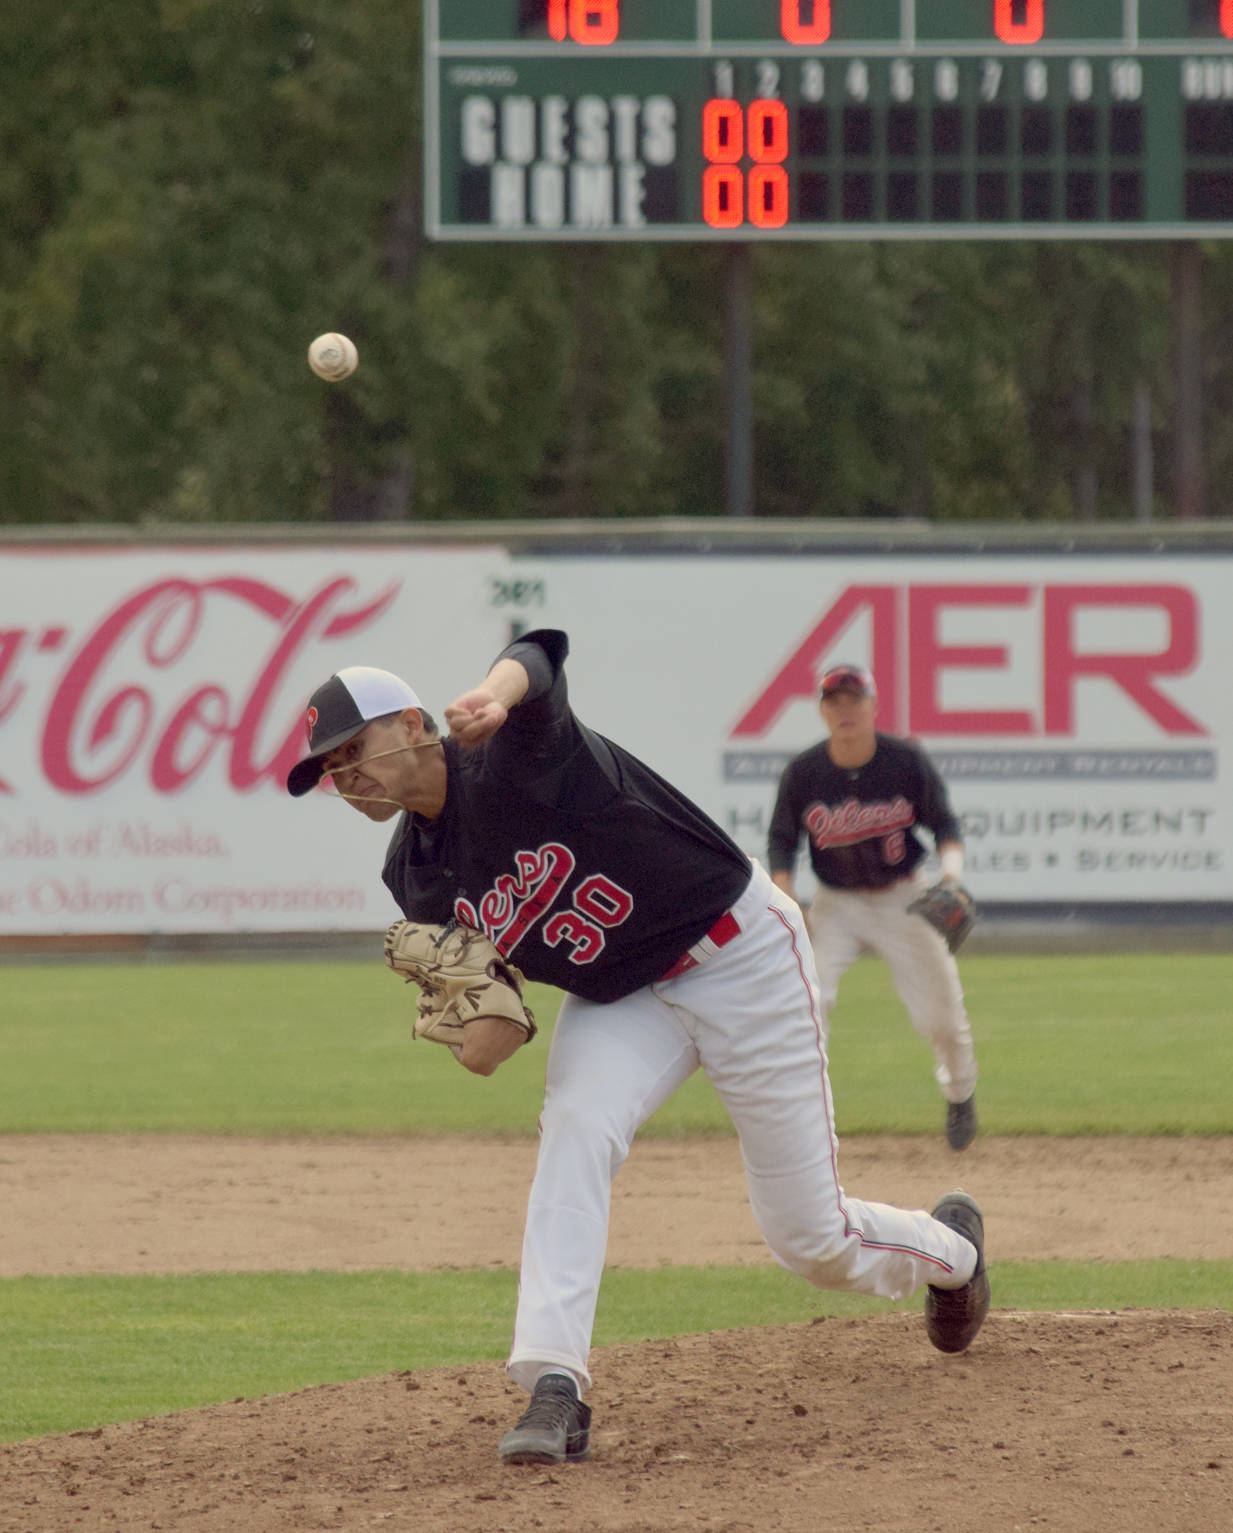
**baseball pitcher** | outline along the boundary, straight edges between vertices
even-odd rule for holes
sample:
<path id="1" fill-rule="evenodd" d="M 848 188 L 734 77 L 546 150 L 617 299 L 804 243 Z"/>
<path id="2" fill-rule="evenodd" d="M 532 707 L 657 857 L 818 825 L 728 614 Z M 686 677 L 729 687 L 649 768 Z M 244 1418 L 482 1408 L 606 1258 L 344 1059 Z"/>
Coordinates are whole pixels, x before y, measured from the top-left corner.
<path id="1" fill-rule="evenodd" d="M 565 991 L 547 1060 L 539 1155 L 528 1207 L 509 1373 L 532 1394 L 527 1409 L 498 1445 L 504 1463 L 552 1463 L 585 1458 L 589 1451 L 590 1336 L 605 1258 L 612 1180 L 641 1124 L 698 1068 L 706 1070 L 737 1127 L 758 1227 L 782 1264 L 817 1286 L 901 1298 L 926 1285 L 926 1334 L 941 1351 L 963 1351 L 976 1335 L 990 1304 L 980 1209 L 961 1192 L 944 1196 L 930 1214 L 852 1198 L 841 1188 L 815 970 L 800 910 L 704 813 L 639 760 L 580 721 L 568 703 L 563 632 L 538 629 L 505 648 L 484 680 L 443 710 L 450 734 L 442 739 L 409 685 L 387 672 L 361 667 L 340 671 L 313 694 L 308 711 L 310 755 L 289 774 L 288 791 L 305 795 L 325 776 L 360 814 L 395 823 L 383 877 L 415 932 L 396 927 L 386 939 L 387 960 L 398 970 L 405 939 L 408 978 L 424 977 L 433 1017 L 454 1008 L 453 1029 L 442 1036 L 466 1068 L 487 1075 L 534 1035 L 515 1002 L 523 976 Z M 440 941 L 441 974 L 434 976 L 430 943 Z M 491 1001 L 483 988 L 493 979 L 503 987 Z"/>

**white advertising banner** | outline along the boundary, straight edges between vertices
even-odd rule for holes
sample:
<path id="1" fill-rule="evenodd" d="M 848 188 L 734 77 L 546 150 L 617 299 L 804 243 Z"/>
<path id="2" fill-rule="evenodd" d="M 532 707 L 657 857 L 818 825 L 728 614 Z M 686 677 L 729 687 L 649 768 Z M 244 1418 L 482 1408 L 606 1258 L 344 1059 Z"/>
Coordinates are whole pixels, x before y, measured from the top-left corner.
<path id="1" fill-rule="evenodd" d="M 762 857 L 778 777 L 788 759 L 822 737 L 815 685 L 823 668 L 841 658 L 870 665 L 880 688 L 879 728 L 920 739 L 943 772 L 966 831 L 969 883 L 979 899 L 995 902 L 1223 901 L 1233 897 L 1233 787 L 1223 758 L 1233 737 L 1233 559 L 1217 556 L 717 556 L 519 559 L 526 625 L 544 622 L 571 631 L 573 702 L 588 722 L 629 746 L 703 805 L 752 854 Z M 799 893 L 812 883 L 803 863 Z"/>
<path id="2" fill-rule="evenodd" d="M 389 828 L 369 823 L 343 803 L 289 798 L 284 774 L 305 749 L 304 712 L 307 696 L 336 669 L 354 663 L 394 669 L 442 704 L 480 678 L 509 635 L 509 621 L 492 597 L 508 558 L 503 549 L 154 547 L 92 550 L 0 549 L 0 935 L 380 929 L 398 915 L 379 878 Z"/>
<path id="3" fill-rule="evenodd" d="M 378 877 L 388 833 L 338 802 L 290 800 L 282 780 L 303 749 L 305 699 L 335 669 L 360 662 L 399 671 L 435 712 L 482 676 L 512 630 L 554 625 L 571 634 L 571 697 L 584 720 L 633 750 L 707 809 L 753 855 L 762 856 L 777 782 L 785 762 L 821 737 L 815 679 L 837 658 L 870 664 L 880 682 L 880 728 L 921 739 L 944 773 L 964 826 L 972 891 L 985 902 L 1227 901 L 1233 897 L 1233 790 L 1221 760 L 1233 729 L 1227 657 L 1233 652 L 1233 560 L 1222 556 L 510 555 L 503 547 L 167 545 L 98 549 L 0 548 L 0 935 L 378 930 L 397 914 Z"/>

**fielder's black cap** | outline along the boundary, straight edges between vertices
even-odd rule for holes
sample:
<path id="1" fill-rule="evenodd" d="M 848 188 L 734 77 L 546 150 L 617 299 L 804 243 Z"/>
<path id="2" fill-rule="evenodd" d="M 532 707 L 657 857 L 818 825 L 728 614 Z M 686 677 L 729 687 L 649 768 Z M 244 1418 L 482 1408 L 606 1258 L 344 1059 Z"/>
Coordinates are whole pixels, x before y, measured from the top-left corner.
<path id="1" fill-rule="evenodd" d="M 422 709 L 422 704 L 410 686 L 392 673 L 371 667 L 349 667 L 333 675 L 311 695 L 306 712 L 306 728 L 310 754 L 294 766 L 287 777 L 287 790 L 293 796 L 302 796 L 315 788 L 324 774 L 321 758 L 346 742 L 373 720 L 409 708 Z"/>
<path id="2" fill-rule="evenodd" d="M 819 684 L 819 695 L 824 698 L 839 692 L 846 692 L 858 697 L 877 697 L 876 685 L 872 672 L 866 668 L 855 664 L 841 662 L 830 667 L 823 675 Z"/>

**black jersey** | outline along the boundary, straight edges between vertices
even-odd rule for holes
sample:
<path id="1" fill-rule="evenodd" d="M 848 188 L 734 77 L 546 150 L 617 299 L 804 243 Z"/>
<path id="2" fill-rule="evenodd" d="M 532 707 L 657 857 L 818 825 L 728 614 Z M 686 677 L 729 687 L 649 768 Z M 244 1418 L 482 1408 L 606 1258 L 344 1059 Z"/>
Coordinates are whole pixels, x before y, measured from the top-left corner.
<path id="1" fill-rule="evenodd" d="M 927 853 L 913 827 L 921 824 L 931 832 L 936 842 L 962 839 L 946 788 L 924 750 L 914 742 L 878 732 L 874 756 L 855 770 L 834 765 L 825 741 L 794 758 L 783 772 L 768 837 L 769 866 L 772 872 L 793 870 L 802 833 L 807 838 L 812 869 L 821 884 L 844 889 L 880 889 L 909 876 Z"/>
<path id="2" fill-rule="evenodd" d="M 536 630 L 501 652 L 525 666 L 532 685 L 500 730 L 476 750 L 464 751 L 446 739 L 447 796 L 438 818 L 404 814 L 391 844 L 382 878 L 409 919 L 437 922 L 453 917 L 482 929 L 526 976 L 601 1003 L 618 999 L 657 979 L 706 933 L 743 892 L 753 872 L 748 857 L 700 809 L 628 752 L 582 725 L 569 706 L 563 667 L 569 641 L 559 630 Z"/>

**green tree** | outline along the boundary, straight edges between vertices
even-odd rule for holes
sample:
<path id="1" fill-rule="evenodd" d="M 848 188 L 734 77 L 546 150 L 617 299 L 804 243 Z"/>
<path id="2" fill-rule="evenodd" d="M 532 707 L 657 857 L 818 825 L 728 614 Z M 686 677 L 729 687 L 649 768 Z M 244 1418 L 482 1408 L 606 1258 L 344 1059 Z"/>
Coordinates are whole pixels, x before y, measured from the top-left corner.
<path id="1" fill-rule="evenodd" d="M 716 515 L 725 509 L 725 249 L 710 245 L 430 245 L 421 233 L 420 6 L 401 0 L 111 0 L 100 6 L 29 0 L 8 20 L 0 83 L 0 311 L 11 362 L 0 374 L 0 518 L 9 521 L 216 521 Z M 911 515 L 947 519 L 1126 517 L 1135 401 L 1149 393 L 1162 446 L 1173 402 L 1166 246 L 1147 243 L 762 244 L 754 252 L 754 399 L 758 513 L 779 516 Z M 1233 483 L 1233 347 L 1227 346 L 1233 258 L 1207 246 L 1209 503 L 1224 506 Z M 361 370 L 343 386 L 320 383 L 304 363 L 309 340 L 332 328 L 349 332 L 361 350 Z M 1156 501 L 1167 510 L 1164 451 Z"/>
<path id="2" fill-rule="evenodd" d="M 320 0 L 284 7 L 203 0 L 131 1 L 59 37 L 57 56 L 66 81 L 86 76 L 98 82 L 94 99 L 45 124 L 61 152 L 49 219 L 27 270 L 6 290 L 11 331 L 24 364 L 21 414 L 27 446 L 20 516 L 119 519 L 158 515 L 209 519 L 318 516 L 326 511 L 328 395 L 303 364 L 307 341 L 320 330 L 349 326 L 361 332 L 386 293 L 379 279 L 384 218 L 416 133 L 416 45 L 404 6 L 369 0 L 361 7 L 337 7 Z M 377 365 L 356 379 L 359 421 L 346 443 L 355 474 L 371 473 L 401 406 L 388 370 Z M 144 52 L 130 46 L 132 36 L 147 38 Z"/>
<path id="3" fill-rule="evenodd" d="M 1135 383 L 1145 373 L 1158 380 L 1167 339 L 1164 263 L 1155 248 L 992 242 L 794 247 L 759 251 L 759 436 L 761 510 L 790 515 L 893 513 L 957 519 L 1072 516 L 1086 472 L 1099 494 L 1088 514 L 1126 515 L 1130 429 Z M 1093 419 L 1085 435 L 1080 431 L 1077 401 L 1089 400 Z"/>

